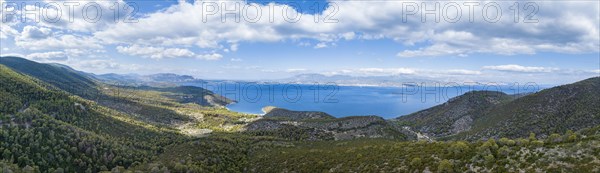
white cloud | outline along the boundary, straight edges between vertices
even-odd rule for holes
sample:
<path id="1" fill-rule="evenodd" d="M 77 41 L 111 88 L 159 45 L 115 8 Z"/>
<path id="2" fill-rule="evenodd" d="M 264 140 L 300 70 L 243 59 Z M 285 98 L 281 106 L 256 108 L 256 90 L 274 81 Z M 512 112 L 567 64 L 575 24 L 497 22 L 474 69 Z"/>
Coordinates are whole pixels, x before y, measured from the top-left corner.
<path id="1" fill-rule="evenodd" d="M 327 43 L 321 42 L 317 44 L 313 47 L 316 49 L 324 48 L 328 47 Z"/>
<path id="2" fill-rule="evenodd" d="M 54 51 L 54 52 L 33 53 L 26 56 L 25 57 L 25 58 L 37 61 L 44 62 L 60 62 L 68 60 L 68 55 L 63 52 L 58 51 Z"/>
<path id="3" fill-rule="evenodd" d="M 424 57 L 447 56 L 458 56 L 462 57 L 474 53 L 489 53 L 505 55 L 526 54 L 531 54 L 535 53 L 535 47 L 531 47 L 528 43 L 517 39 L 497 38 L 485 38 L 477 37 L 472 33 L 464 31 L 456 31 L 450 30 L 439 33 L 431 33 L 431 39 L 434 43 L 434 44 L 414 50 L 404 50 L 396 55 L 400 57 Z"/>
<path id="4" fill-rule="evenodd" d="M 445 73 L 453 75 L 478 75 L 482 74 L 482 72 L 473 70 L 457 69 L 452 69 L 445 72 Z"/>
<path id="5" fill-rule="evenodd" d="M 243 61 L 243 59 L 237 58 L 231 58 L 230 61 L 235 62 L 239 62 Z"/>
<path id="6" fill-rule="evenodd" d="M 121 65 L 111 60 L 98 59 L 95 59 L 91 60 L 85 60 L 73 62 L 70 62 L 75 66 L 79 67 L 77 68 L 90 69 L 102 69 L 100 70 L 109 69 L 117 69 L 121 68 Z"/>
<path id="7" fill-rule="evenodd" d="M 35 15 L 27 15 L 28 19 L 33 20 L 37 20 L 40 25 L 53 28 L 86 32 L 92 32 L 101 30 L 113 24 L 121 22 L 136 22 L 128 15 L 131 15 L 134 8 L 122 0 L 70 0 L 65 2 L 60 2 L 48 1 L 38 2 L 40 6 L 35 6 L 34 3 L 28 3 L 25 7 L 35 13 Z M 119 8 L 119 14 L 115 12 L 114 8 Z M 96 13 L 96 9 L 99 9 L 100 13 Z M 141 8 L 138 3 L 136 8 Z"/>
<path id="8" fill-rule="evenodd" d="M 416 70 L 415 69 L 405 68 L 361 68 L 356 71 L 353 71 L 364 75 L 393 75 L 408 74 L 412 74 L 416 73 Z"/>
<path id="9" fill-rule="evenodd" d="M 455 54 L 457 55 L 460 54 L 464 54 L 464 51 L 456 48 L 457 47 L 452 47 L 446 44 L 438 44 L 424 48 L 421 48 L 417 50 L 406 50 L 401 52 L 397 54 L 397 56 L 402 57 L 414 57 L 433 56 L 451 55 Z"/>
<path id="10" fill-rule="evenodd" d="M 175 48 L 167 48 L 169 49 L 164 49 L 164 52 L 161 54 L 165 57 L 171 58 L 182 57 L 191 57 L 195 55 L 196 54 L 187 49 Z"/>
<path id="11" fill-rule="evenodd" d="M 52 34 L 52 30 L 48 28 L 28 25 L 24 27 L 22 32 L 21 33 L 20 38 L 23 39 L 32 39 L 34 40 L 45 39 L 51 36 Z"/>
<path id="12" fill-rule="evenodd" d="M 307 71 L 307 69 L 301 68 L 290 68 L 292 69 L 287 69 L 286 72 L 291 73 L 296 73 L 303 72 Z"/>
<path id="13" fill-rule="evenodd" d="M 10 53 L 0 52 L 0 56 L 6 56 L 21 57 L 26 57 L 25 55 L 18 53 Z"/>
<path id="14" fill-rule="evenodd" d="M 132 45 L 134 46 L 127 47 L 121 46 L 117 46 L 116 48 L 118 52 L 135 56 L 150 56 L 156 54 L 160 54 L 164 49 L 165 48 L 151 47 L 147 47 L 136 45 Z"/>
<path id="15" fill-rule="evenodd" d="M 432 21 L 432 14 L 427 16 L 428 22 L 421 22 L 421 15 L 412 15 L 407 18 L 402 14 L 402 3 L 398 1 L 336 1 L 335 6 L 330 6 L 322 14 L 334 14 L 335 22 L 323 22 L 327 15 L 314 16 L 304 13 L 298 22 L 288 22 L 283 18 L 285 9 L 290 10 L 289 5 L 259 5 L 263 16 L 256 22 L 247 22 L 244 17 L 228 15 L 226 23 L 222 23 L 220 15 L 210 15 L 203 20 L 203 1 L 179 1 L 179 3 L 159 11 L 138 15 L 142 17 L 136 22 L 127 23 L 121 20 L 130 17 L 126 15 L 129 11 L 122 11 L 122 14 L 118 16 L 108 12 L 116 2 L 121 6 L 126 6 L 123 0 L 93 1 L 70 1 L 80 4 L 74 10 L 76 12 L 72 22 L 69 22 L 69 9 L 61 3 L 62 16 L 60 22 L 42 21 L 39 25 L 62 30 L 86 32 L 103 41 L 102 45 L 119 43 L 130 47 L 131 45 L 160 45 L 165 47 L 187 47 L 194 45 L 200 48 L 212 49 L 213 52 L 224 47 L 223 44 L 230 44 L 228 51 L 236 51 L 239 44 L 243 42 L 276 42 L 291 39 L 291 40 L 311 39 L 320 42 L 314 48 L 332 47 L 337 41 L 354 39 L 391 39 L 407 45 L 424 43 L 429 46 L 399 51 L 398 57 L 421 57 L 421 56 L 467 56 L 474 53 L 492 53 L 492 54 L 514 55 L 514 54 L 533 54 L 540 51 L 574 53 L 599 52 L 598 5 L 590 5 L 590 2 L 558 2 L 557 0 L 537 4 L 545 9 L 536 14 L 537 23 L 514 22 L 514 18 L 505 15 L 496 23 L 487 22 L 481 18 L 480 13 L 472 23 L 468 18 L 470 11 L 463 8 L 460 22 L 450 23 L 443 20 L 440 23 L 429 22 Z M 86 21 L 82 12 L 85 4 L 93 3 L 105 11 L 97 23 Z M 219 1 L 214 4 L 229 6 L 248 3 L 242 0 Z M 512 3 L 500 2 L 504 14 L 512 14 L 509 7 Z M 3 28 L 0 38 L 7 38 L 9 34 Z M 482 4 L 475 11 L 482 11 L 482 5 L 488 1 L 473 1 Z M 268 14 L 274 16 L 273 20 L 265 13 L 271 9 L 275 14 Z M 247 16 L 255 15 L 255 10 L 249 10 Z M 232 20 L 235 17 L 243 19 L 239 23 Z M 46 1 L 41 4 L 43 6 L 52 1 Z M 50 11 L 52 13 L 53 8 L 41 11 Z M 442 6 L 450 2 L 442 2 Z M 432 5 L 430 1 L 424 4 Z M 315 22 L 315 16 L 320 22 Z M 415 4 L 422 5 L 419 1 Z"/>
<path id="16" fill-rule="evenodd" d="M 88 36 L 72 35 L 63 35 L 47 36 L 43 34 L 48 30 L 38 32 L 39 28 L 35 29 L 37 27 L 29 27 L 28 31 L 26 26 L 23 31 L 19 37 L 15 37 L 15 45 L 25 49 L 34 50 L 52 50 L 75 49 L 101 49 L 104 47 L 97 40 L 93 38 Z M 32 35 L 32 33 L 36 33 Z"/>
<path id="17" fill-rule="evenodd" d="M 508 65 L 486 66 L 483 67 L 483 69 L 493 70 L 511 72 L 515 72 L 532 73 L 551 72 L 559 70 L 560 69 L 555 68 L 543 67 L 527 66 L 523 66 L 519 65 L 510 64 Z"/>
<path id="18" fill-rule="evenodd" d="M 230 50 L 234 52 L 238 50 L 238 46 L 240 46 L 236 43 L 233 43 L 232 45 L 231 43 Z"/>
<path id="19" fill-rule="evenodd" d="M 348 32 L 343 34 L 342 33 L 342 38 L 344 38 L 346 40 L 351 40 L 355 38 L 356 34 L 353 32 Z"/>
<path id="20" fill-rule="evenodd" d="M 182 47 L 196 46 L 210 52 L 220 50 L 234 52 L 242 42 L 273 42 L 285 40 L 311 40 L 318 41 L 314 48 L 333 47 L 337 41 L 360 39 L 391 39 L 403 44 L 410 45 L 423 42 L 426 46 L 400 51 L 397 55 L 401 57 L 442 56 L 465 56 L 476 53 L 486 53 L 506 55 L 523 54 L 533 54 L 540 51 L 570 53 L 598 52 L 599 32 L 598 7 L 587 2 L 543 2 L 544 11 L 536 14 L 539 22 L 535 23 L 514 22 L 512 17 L 504 16 L 498 23 L 490 23 L 477 16 L 474 22 L 467 21 L 470 11 L 463 9 L 461 21 L 454 23 L 450 23 L 443 20 L 439 23 L 429 22 L 421 23 L 421 15 L 412 15 L 404 19 L 401 10 L 403 3 L 396 1 L 335 1 L 336 6 L 330 6 L 321 14 L 334 14 L 335 22 L 323 22 L 326 15 L 317 16 L 305 14 L 295 23 L 285 21 L 283 11 L 293 9 L 286 5 L 258 5 L 263 13 L 258 22 L 247 22 L 243 16 L 227 15 L 227 22 L 222 23 L 220 15 L 210 15 L 203 20 L 203 1 L 190 2 L 182 1 L 165 9 L 140 15 L 138 22 L 122 22 L 130 11 L 122 11 L 118 17 L 108 11 L 116 3 L 122 7 L 126 5 L 123 0 L 110 0 L 108 1 L 69 1 L 79 3 L 75 8 L 73 22 L 69 21 L 71 9 L 58 2 L 62 15 L 59 22 L 42 21 L 39 25 L 44 27 L 34 28 L 30 27 L 20 35 L 25 38 L 45 38 L 43 43 L 25 43 L 22 38 L 17 45 L 30 49 L 39 50 L 50 43 L 59 43 L 54 48 L 74 48 L 63 42 L 65 35 L 59 34 L 53 36 L 46 32 L 49 28 L 61 30 L 65 33 L 72 31 L 84 32 L 88 34 L 75 36 L 87 41 L 96 47 L 111 44 L 119 44 L 124 46 L 141 45 L 145 46 L 156 45 L 181 49 L 167 53 L 177 57 L 191 55 Z M 103 15 L 95 22 L 86 21 L 83 14 L 84 4 L 93 4 L 104 10 Z M 245 5 L 246 1 L 235 0 L 214 2 L 220 6 L 231 6 L 235 3 Z M 13 28 L 3 27 L 0 38 L 8 38 Z M 501 2 L 503 14 L 512 14 L 508 7 L 514 4 Z M 274 6 L 273 22 L 265 12 L 270 10 L 270 6 Z M 41 11 L 47 11 L 51 14 L 58 13 L 53 7 Z M 256 10 L 248 10 L 247 16 L 255 15 Z M 241 22 L 233 22 L 234 17 L 242 18 Z M 97 39 L 86 38 L 89 33 Z M 89 45 L 80 41 L 77 45 Z M 488 1 L 473 1 L 483 4 Z M 482 11 L 480 5 L 475 11 Z M 44 1 L 43 6 L 52 1 Z M 88 13 L 88 18 L 95 13 Z M 449 2 L 441 2 L 442 6 Z M 429 14 L 428 20 L 433 20 Z M 321 21 L 315 22 L 315 17 Z"/>
<path id="21" fill-rule="evenodd" d="M 8 26 L 17 24 L 16 17 L 17 16 L 19 11 L 14 8 L 14 6 L 10 5 L 5 1 L 4 0 L 0 0 L 0 24 L 2 27 L 3 30 L 5 26 Z"/>
<path id="22" fill-rule="evenodd" d="M 135 45 L 127 47 L 121 46 L 117 46 L 116 48 L 118 52 L 134 56 L 139 56 L 147 58 L 157 59 L 174 58 L 194 58 L 206 60 L 218 60 L 224 57 L 222 55 L 217 53 L 197 54 L 188 49 L 178 48 L 170 48 L 158 47 L 146 46 Z"/>
<path id="23" fill-rule="evenodd" d="M 0 31 L 0 39 L 6 39 L 8 38 L 19 34 L 19 32 L 11 27 L 11 26 L 1 23 L 0 24 L 0 28 L 3 28 Z"/>
<path id="24" fill-rule="evenodd" d="M 216 54 L 204 55 L 197 55 L 193 52 L 187 49 L 179 48 L 170 48 L 158 47 L 146 46 L 135 45 L 127 47 L 121 46 L 117 46 L 116 48 L 118 52 L 134 56 L 140 56 L 148 58 L 156 59 L 173 58 L 192 58 L 196 57 L 200 59 L 204 59 L 211 60 L 220 59 L 220 55 Z"/>
<path id="25" fill-rule="evenodd" d="M 216 53 L 208 53 L 210 54 L 197 55 L 197 57 L 195 58 L 206 60 L 219 60 L 224 57 L 220 54 Z"/>

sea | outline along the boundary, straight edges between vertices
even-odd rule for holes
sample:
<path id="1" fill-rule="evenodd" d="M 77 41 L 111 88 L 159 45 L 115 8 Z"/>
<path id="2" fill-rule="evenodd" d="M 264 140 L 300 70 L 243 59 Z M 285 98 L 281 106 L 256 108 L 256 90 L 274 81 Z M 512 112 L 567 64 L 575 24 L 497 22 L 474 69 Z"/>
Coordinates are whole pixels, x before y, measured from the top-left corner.
<path id="1" fill-rule="evenodd" d="M 298 111 L 321 111 L 337 117 L 375 115 L 390 119 L 409 114 L 441 104 L 452 98 L 470 91 L 477 91 L 486 90 L 503 92 L 510 95 L 520 95 L 539 91 L 543 88 L 534 84 L 516 85 L 442 85 L 427 86 L 411 85 L 397 87 L 359 86 L 342 86 L 331 84 L 272 84 L 245 82 L 227 82 L 229 83 L 191 84 L 197 86 L 202 87 L 236 101 L 226 107 L 230 110 L 243 113 L 256 114 L 264 114 L 262 107 L 273 106 Z"/>

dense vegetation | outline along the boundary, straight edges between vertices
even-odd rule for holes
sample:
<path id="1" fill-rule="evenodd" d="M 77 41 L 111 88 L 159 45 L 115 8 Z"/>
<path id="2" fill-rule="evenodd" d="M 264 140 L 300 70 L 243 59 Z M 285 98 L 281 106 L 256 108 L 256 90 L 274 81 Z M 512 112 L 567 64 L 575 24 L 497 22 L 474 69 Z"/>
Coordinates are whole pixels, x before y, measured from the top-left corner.
<path id="1" fill-rule="evenodd" d="M 42 64 L 16 58 L 6 61 L 2 58 L 0 63 L 0 172 L 131 172 L 346 172 L 544 172 L 600 172 L 600 127 L 597 122 L 598 114 L 598 78 L 543 91 L 530 96 L 514 99 L 503 99 L 495 105 L 509 105 L 517 108 L 512 111 L 503 111 L 508 115 L 548 115 L 534 121 L 526 121 L 515 116 L 499 117 L 495 114 L 490 114 L 495 122 L 513 122 L 514 128 L 502 128 L 507 124 L 490 125 L 495 131 L 485 131 L 500 137 L 487 140 L 409 141 L 407 135 L 399 133 L 398 127 L 376 116 L 337 118 L 325 116 L 315 112 L 293 112 L 285 111 L 280 115 L 257 120 L 257 116 L 232 112 L 218 106 L 202 105 L 206 94 L 224 103 L 230 101 L 196 87 L 148 87 L 107 85 L 65 66 Z M 358 139 L 348 140 L 333 140 L 352 133 Z M 80 93 L 69 90 L 71 82 L 75 83 Z M 556 110 L 548 111 L 544 104 L 556 106 Z M 552 130 L 542 131 L 524 127 L 539 127 Z M 532 126 L 526 126 L 519 121 L 537 123 Z M 509 104 L 517 103 L 534 105 L 529 107 Z M 481 103 L 487 99 L 481 96 L 475 103 Z M 436 128 L 445 131 L 449 130 L 448 125 Z M 258 130 L 245 129 L 258 124 Z M 476 132 L 482 132 L 479 126 L 472 126 Z M 500 138 L 503 136 L 518 136 L 523 138 Z M 276 130 L 264 130 L 264 125 L 271 127 Z M 40 68 L 41 74 L 29 68 Z M 540 132 L 539 136 L 525 131 Z M 493 107 L 489 111 L 502 112 Z M 478 123 L 483 118 L 479 117 L 473 122 Z M 421 122 L 404 125 L 427 124 Z M 568 118 L 559 115 L 574 115 Z M 293 122 L 287 116 L 293 116 Z"/>
<path id="2" fill-rule="evenodd" d="M 164 96 L 178 94 L 116 86 L 100 85 L 99 92 L 106 97 L 94 100 L 88 100 L 74 95 L 45 82 L 16 72 L 6 66 L 0 65 L 0 148 L 0 164 L 5 172 L 11 171 L 56 172 L 96 172 L 117 169 L 146 167 L 156 161 L 161 154 L 165 153 L 165 148 L 188 143 L 196 140 L 192 134 L 186 133 L 188 129 L 197 129 L 208 127 L 215 131 L 236 131 L 242 126 L 239 119 L 252 118 L 256 116 L 230 112 L 222 108 L 205 107 L 192 103 L 182 103 L 175 99 Z M 229 170 L 232 162 L 212 162 L 195 166 L 204 170 Z M 121 111 L 104 105 L 133 105 L 141 106 L 133 111 Z M 170 124 L 178 118 L 190 124 Z M 205 145 L 203 149 L 217 150 L 211 148 L 222 147 L 218 145 Z M 170 165 L 160 169 L 174 169 L 176 165 Z M 220 140 L 211 138 L 209 142 Z"/>
<path id="3" fill-rule="evenodd" d="M 438 172 L 537 172 L 541 171 L 556 172 L 595 172 L 600 171 L 600 143 L 597 136 L 581 139 L 580 135 L 570 132 L 542 140 L 536 138 L 534 133 L 528 139 L 505 139 L 470 142 L 462 141 L 434 142 L 402 142 L 379 139 L 341 141 L 299 142 L 288 145 L 261 150 L 251 157 L 249 172 L 421 172 L 425 171 Z"/>

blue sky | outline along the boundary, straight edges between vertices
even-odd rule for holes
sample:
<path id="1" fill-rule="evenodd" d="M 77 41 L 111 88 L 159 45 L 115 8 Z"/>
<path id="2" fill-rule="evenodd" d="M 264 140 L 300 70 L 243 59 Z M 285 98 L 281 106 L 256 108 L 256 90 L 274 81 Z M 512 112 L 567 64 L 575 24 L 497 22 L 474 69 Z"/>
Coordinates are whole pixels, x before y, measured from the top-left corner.
<path id="1" fill-rule="evenodd" d="M 473 20 L 469 20 L 469 9 L 465 1 L 441 1 L 433 14 L 441 16 L 438 23 L 432 14 L 423 14 L 423 8 L 436 7 L 434 2 L 406 1 L 367 1 L 181 1 L 164 0 L 146 1 L 83 1 L 76 7 L 73 21 L 69 21 L 68 8 L 63 5 L 64 1 L 26 1 L 25 5 L 36 6 L 40 21 L 32 21 L 35 15 L 23 16 L 23 1 L 2 0 L 2 19 L 0 37 L 1 55 L 17 55 L 40 62 L 54 62 L 66 64 L 80 70 L 96 73 L 133 73 L 146 74 L 168 72 L 191 75 L 202 79 L 238 79 L 253 80 L 285 78 L 304 73 L 317 73 L 327 75 L 382 76 L 400 75 L 447 81 L 535 82 L 545 84 L 559 84 L 568 83 L 598 75 L 600 67 L 600 24 L 599 3 L 592 1 L 574 1 L 568 2 L 534 1 L 529 5 L 522 2 L 518 5 L 519 14 L 515 21 L 514 2 L 502 1 L 467 1 L 478 5 L 474 7 Z M 105 12 L 96 22 L 87 21 L 82 12 L 85 5 L 93 2 Z M 233 15 L 225 15 L 226 21 L 222 22 L 221 10 L 210 15 L 207 4 L 219 9 L 240 5 L 237 17 L 242 21 L 237 22 Z M 56 3 L 63 14 L 58 22 L 43 20 L 44 15 L 57 11 L 46 4 Z M 111 8 L 116 2 L 121 8 L 116 23 Z M 247 21 L 257 14 L 251 9 L 260 9 L 262 15 L 259 21 Z M 138 10 L 134 15 L 127 12 L 134 7 L 126 2 L 134 2 Z M 499 9 L 503 14 L 496 21 L 491 13 L 498 14 L 492 9 Z M 303 13 L 297 21 L 291 20 L 300 9 Z M 461 18 L 455 22 L 450 19 L 460 13 Z M 310 8 L 316 3 L 321 7 L 316 10 Z M 135 19 L 130 23 L 121 22 L 127 19 Z M 417 7 L 419 11 L 411 11 L 410 7 Z M 272 20 L 267 14 L 272 10 Z M 484 6 L 488 7 L 488 11 L 483 13 Z"/>

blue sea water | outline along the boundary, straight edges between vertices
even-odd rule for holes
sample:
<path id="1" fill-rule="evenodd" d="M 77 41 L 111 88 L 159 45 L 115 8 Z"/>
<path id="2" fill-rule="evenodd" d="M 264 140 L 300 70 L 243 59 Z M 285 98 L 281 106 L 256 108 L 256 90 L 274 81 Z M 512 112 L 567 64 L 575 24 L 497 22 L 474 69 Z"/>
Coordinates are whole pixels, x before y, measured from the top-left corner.
<path id="1" fill-rule="evenodd" d="M 285 84 L 228 83 L 228 84 L 195 85 L 206 88 L 216 93 L 237 101 L 238 102 L 227 106 L 230 110 L 239 112 L 257 114 L 263 114 L 262 108 L 266 106 L 272 106 L 300 111 L 322 111 L 337 117 L 341 117 L 359 115 L 375 115 L 387 118 L 393 118 L 408 114 L 434 106 L 445 102 L 449 99 L 463 94 L 469 91 L 478 90 L 483 90 L 500 91 L 509 94 L 513 94 L 534 92 L 539 90 L 539 86 L 502 86 L 498 85 L 490 86 L 458 86 L 436 87 L 418 86 L 396 87 L 371 87 L 349 86 L 323 85 Z"/>

